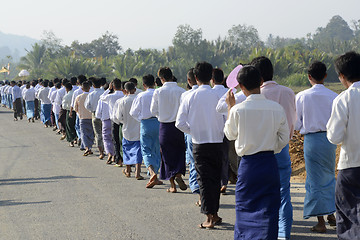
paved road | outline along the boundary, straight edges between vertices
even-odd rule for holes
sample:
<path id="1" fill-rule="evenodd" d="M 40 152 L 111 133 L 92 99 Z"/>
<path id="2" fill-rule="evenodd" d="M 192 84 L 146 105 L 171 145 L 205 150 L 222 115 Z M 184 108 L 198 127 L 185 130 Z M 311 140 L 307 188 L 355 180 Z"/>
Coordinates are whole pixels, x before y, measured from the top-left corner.
<path id="1" fill-rule="evenodd" d="M 12 111 L 0 107 L 0 240 L 63 239 L 151 239 L 182 239 L 186 240 L 195 239 L 232 239 L 235 219 L 234 202 L 234 185 L 230 185 L 229 194 L 221 197 L 220 215 L 224 220 L 224 224 L 215 230 L 203 230 L 196 228 L 204 219 L 195 205 L 197 198 L 188 191 L 172 194 L 165 191 L 168 185 L 158 186 L 153 189 L 145 189 L 146 181 L 138 181 L 133 178 L 128 179 L 123 176 L 120 168 L 106 165 L 104 161 L 100 161 L 96 156 L 84 157 L 77 147 L 71 148 L 49 129 L 43 128 L 39 122 L 31 123 L 24 121 L 13 122 Z M 315 224 L 315 219 L 307 220 L 302 220 L 302 204 L 304 196 L 304 188 L 303 184 L 292 183 L 292 198 L 294 206 L 294 222 L 292 239 L 336 239 L 335 230 L 330 229 L 327 234 L 310 234 L 309 227 Z"/>

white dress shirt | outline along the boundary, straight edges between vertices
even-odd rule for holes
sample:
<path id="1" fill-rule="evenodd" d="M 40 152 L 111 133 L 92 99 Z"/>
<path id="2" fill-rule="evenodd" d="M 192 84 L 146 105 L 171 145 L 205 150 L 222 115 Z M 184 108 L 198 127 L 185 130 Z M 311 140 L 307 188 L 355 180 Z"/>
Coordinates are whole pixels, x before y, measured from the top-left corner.
<path id="1" fill-rule="evenodd" d="M 219 100 L 217 105 L 216 108 L 216 112 L 224 114 L 227 118 L 228 110 L 228 105 L 226 102 L 227 91 Z M 238 92 L 239 93 L 234 94 L 235 100 L 235 104 L 237 104 L 243 102 L 246 98 L 242 91 Z"/>
<path id="2" fill-rule="evenodd" d="M 295 124 L 296 120 L 296 115 L 295 96 L 294 92 L 289 88 L 278 84 L 274 81 L 267 81 L 262 84 L 261 89 L 261 94 L 262 94 L 268 99 L 274 101 L 278 103 L 283 107 L 286 114 L 288 124 L 290 133 L 290 139 L 292 138 L 294 131 Z"/>
<path id="3" fill-rule="evenodd" d="M 97 108 L 95 112 L 95 117 L 102 120 L 103 121 L 110 119 L 109 107 L 107 103 L 106 103 L 101 100 L 99 100 L 98 103 Z"/>
<path id="4" fill-rule="evenodd" d="M 75 90 L 74 91 L 71 103 L 71 107 L 74 108 L 75 101 L 76 97 L 82 94 L 83 92 L 82 88 L 80 87 L 79 87 Z"/>
<path id="5" fill-rule="evenodd" d="M 199 86 L 197 85 L 193 85 L 191 89 L 183 93 L 182 94 L 180 100 L 181 103 L 185 97 L 189 94 L 196 90 L 196 88 L 197 90 Z"/>
<path id="6" fill-rule="evenodd" d="M 159 122 L 168 123 L 176 121 L 176 116 L 179 108 L 180 102 L 181 94 L 185 92 L 184 88 L 179 87 L 176 82 L 165 82 L 162 87 L 155 90 L 153 96 L 150 109 L 152 114 L 158 118 Z"/>
<path id="7" fill-rule="evenodd" d="M 67 92 L 63 98 L 62 104 L 62 108 L 66 110 L 70 111 L 71 107 L 72 96 L 73 96 L 74 91 L 72 90 L 68 92 Z"/>
<path id="8" fill-rule="evenodd" d="M 131 94 L 117 100 L 116 108 L 114 110 L 114 114 L 115 122 L 119 122 L 123 124 L 122 129 L 123 136 L 126 140 L 131 141 L 139 141 L 140 139 L 140 123 L 136 120 L 129 114 L 131 106 L 136 96 L 135 94 Z"/>
<path id="9" fill-rule="evenodd" d="M 51 94 L 55 91 L 57 90 L 55 86 L 51 87 L 48 94 L 48 98 L 50 99 L 51 98 Z"/>
<path id="10" fill-rule="evenodd" d="M 57 105 L 61 106 L 62 104 L 63 97 L 65 96 L 66 92 L 66 90 L 64 86 L 62 87 L 61 88 L 57 90 L 56 95 L 54 102 Z"/>
<path id="11" fill-rule="evenodd" d="M 20 87 L 16 85 L 15 86 L 11 88 L 11 93 L 13 98 L 12 100 L 14 103 L 17 98 L 21 98 L 22 97 Z"/>
<path id="12" fill-rule="evenodd" d="M 60 105 L 59 105 L 55 103 L 55 99 L 57 95 L 57 91 L 60 89 L 55 89 L 55 90 L 51 92 L 50 99 L 50 100 L 52 103 L 52 110 L 55 114 L 59 114 L 60 112 Z"/>
<path id="13" fill-rule="evenodd" d="M 100 88 L 95 88 L 93 89 L 95 90 L 88 94 L 88 95 L 86 99 L 84 104 L 86 109 L 93 113 L 95 113 L 97 106 L 99 100 L 101 95 L 104 93 L 104 90 Z"/>
<path id="14" fill-rule="evenodd" d="M 186 96 L 181 103 L 177 114 L 175 126 L 183 132 L 191 135 L 193 143 L 197 144 L 212 143 L 222 143 L 224 136 L 223 130 L 224 126 L 223 115 L 216 112 L 216 108 L 219 98 L 215 91 L 208 85 L 201 85 L 197 89 Z"/>
<path id="15" fill-rule="evenodd" d="M 151 102 L 155 89 L 149 88 L 147 90 L 139 93 L 133 102 L 129 114 L 135 119 L 140 122 L 144 119 L 148 119 L 155 116 L 151 114 L 150 108 Z"/>
<path id="16" fill-rule="evenodd" d="M 296 96 L 297 122 L 296 120 L 295 130 L 300 130 L 300 133 L 303 134 L 313 133 L 321 131 L 326 131 L 326 125 L 331 115 L 332 103 L 338 94 L 328 89 L 322 84 L 315 84 L 312 88 L 299 92 Z"/>
<path id="17" fill-rule="evenodd" d="M 50 88 L 48 87 L 43 87 L 45 88 L 40 89 L 37 95 L 37 97 L 41 102 L 41 104 L 51 104 L 51 102 L 48 96 L 49 96 L 49 94 Z"/>
<path id="18" fill-rule="evenodd" d="M 252 94 L 243 102 L 232 107 L 228 119 L 225 124 L 224 133 L 230 141 L 235 139 L 235 149 L 238 156 L 251 155 L 263 151 L 273 151 L 278 154 L 288 143 L 290 134 L 285 113 L 281 105 L 273 101 L 267 99 L 261 94 Z"/>
<path id="19" fill-rule="evenodd" d="M 103 93 L 100 98 L 103 102 L 107 103 L 109 107 L 109 112 L 110 118 L 113 122 L 115 120 L 114 117 L 114 109 L 116 101 L 121 98 L 125 96 L 124 95 L 122 91 L 115 91 L 114 93 L 110 94 Z M 116 123 L 118 123 L 117 121 Z"/>
<path id="20" fill-rule="evenodd" d="M 360 127 L 360 110 L 359 106 L 360 100 L 360 82 L 355 82 L 346 90 L 337 96 L 333 102 L 331 116 L 327 124 L 327 137 L 330 142 L 334 144 L 341 144 L 341 148 L 339 160 L 337 168 L 340 170 L 350 168 L 360 167 L 360 149 L 359 145 Z"/>
<path id="21" fill-rule="evenodd" d="M 224 87 L 223 85 L 215 85 L 212 89 L 216 92 L 219 98 L 219 99 L 225 94 L 226 94 L 229 89 Z"/>
<path id="22" fill-rule="evenodd" d="M 137 95 L 142 92 L 143 92 L 143 90 L 136 88 L 135 95 Z"/>
<path id="23" fill-rule="evenodd" d="M 26 101 L 35 101 L 35 89 L 32 87 L 28 89 L 25 89 L 23 95 L 23 99 Z"/>

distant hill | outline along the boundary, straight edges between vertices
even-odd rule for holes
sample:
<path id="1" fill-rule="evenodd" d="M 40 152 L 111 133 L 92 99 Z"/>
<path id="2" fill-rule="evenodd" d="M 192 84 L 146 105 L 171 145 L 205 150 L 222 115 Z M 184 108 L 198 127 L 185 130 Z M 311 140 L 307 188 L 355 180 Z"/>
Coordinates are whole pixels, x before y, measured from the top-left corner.
<path id="1" fill-rule="evenodd" d="M 33 44 L 39 40 L 37 40 L 29 37 L 16 35 L 12 34 L 7 34 L 0 32 L 0 60 L 4 59 L 5 57 L 10 55 L 12 57 L 13 61 L 17 61 L 28 52 L 24 49 L 31 50 Z"/>

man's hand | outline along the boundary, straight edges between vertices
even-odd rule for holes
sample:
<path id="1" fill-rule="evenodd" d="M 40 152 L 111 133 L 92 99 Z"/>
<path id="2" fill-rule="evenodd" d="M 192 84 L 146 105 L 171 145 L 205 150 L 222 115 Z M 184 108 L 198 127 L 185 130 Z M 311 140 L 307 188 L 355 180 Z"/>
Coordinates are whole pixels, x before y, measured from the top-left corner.
<path id="1" fill-rule="evenodd" d="M 228 106 L 228 109 L 230 109 L 234 106 L 236 102 L 235 101 L 235 97 L 232 89 L 228 89 L 230 90 L 227 92 L 226 98 L 226 102 Z"/>

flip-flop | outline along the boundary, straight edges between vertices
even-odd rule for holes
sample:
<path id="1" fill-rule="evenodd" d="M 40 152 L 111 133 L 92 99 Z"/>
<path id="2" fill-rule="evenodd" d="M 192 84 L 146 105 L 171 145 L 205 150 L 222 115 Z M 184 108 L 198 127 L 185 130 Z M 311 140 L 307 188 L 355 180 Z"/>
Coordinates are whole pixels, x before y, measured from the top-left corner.
<path id="1" fill-rule="evenodd" d="M 181 177 L 175 177 L 175 180 L 178 184 L 180 189 L 184 191 L 187 189 L 187 186 Z"/>
<path id="2" fill-rule="evenodd" d="M 195 204 L 196 206 L 201 207 L 201 203 L 199 199 Z"/>
<path id="3" fill-rule="evenodd" d="M 172 191 L 171 191 L 169 187 L 166 191 L 169 193 L 176 193 L 177 191 L 176 190 Z"/>
<path id="4" fill-rule="evenodd" d="M 156 182 L 154 181 L 150 181 L 152 182 L 148 182 L 146 185 L 146 188 L 153 188 L 156 184 Z"/>
<path id="5" fill-rule="evenodd" d="M 215 226 L 206 226 L 208 227 L 203 226 L 203 223 L 202 223 L 197 226 L 201 229 L 205 229 L 210 230 L 215 228 Z"/>
<path id="6" fill-rule="evenodd" d="M 142 176 L 140 176 L 135 178 L 138 180 L 143 180 L 145 178 Z"/>

